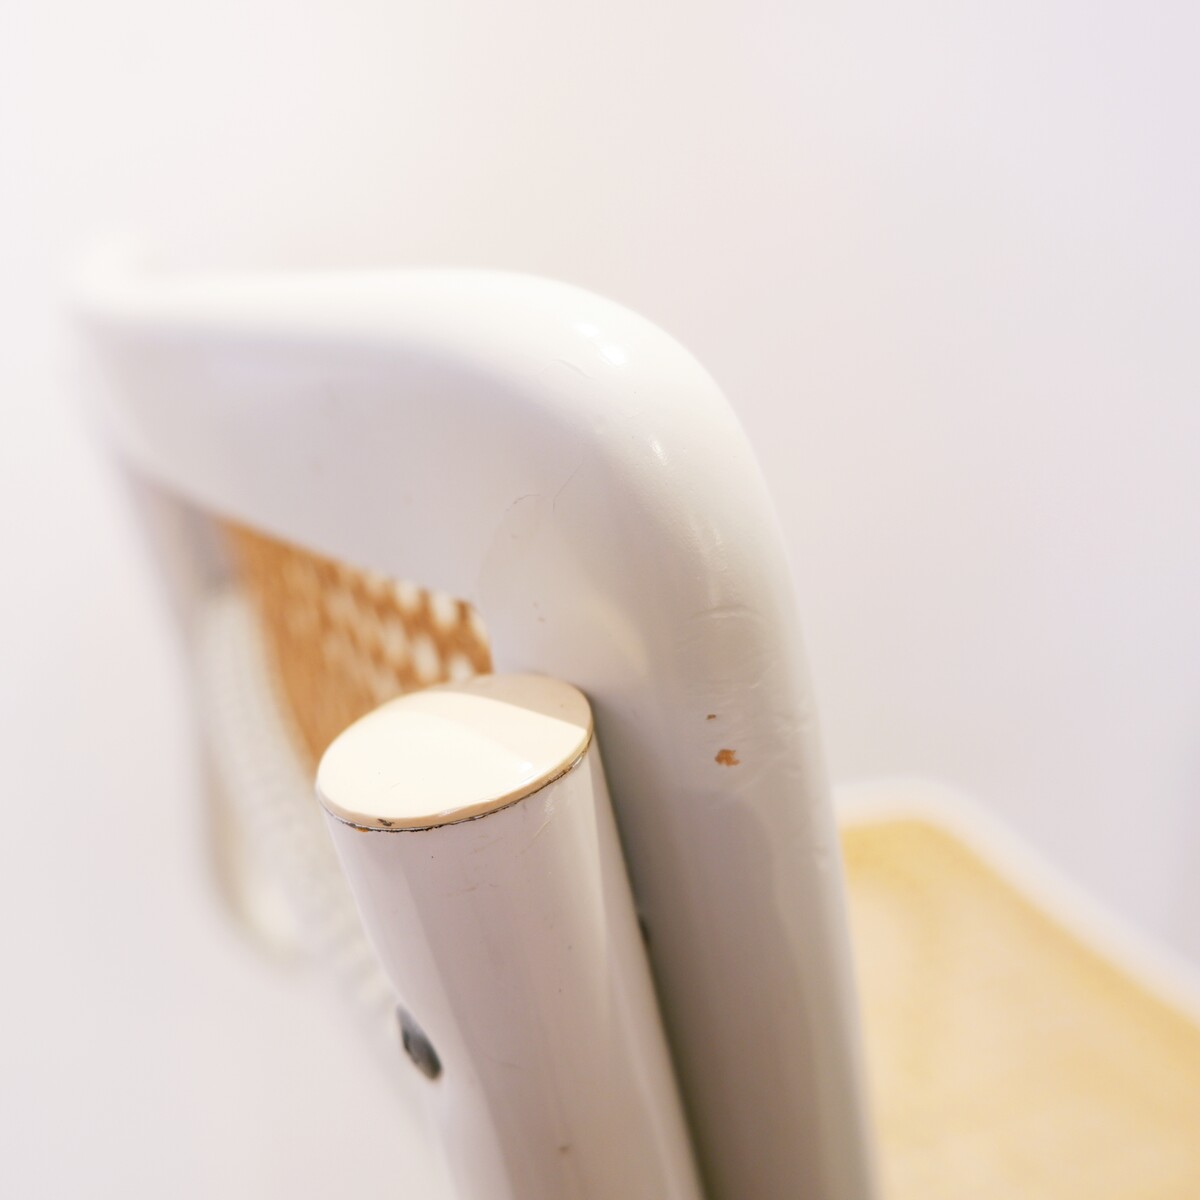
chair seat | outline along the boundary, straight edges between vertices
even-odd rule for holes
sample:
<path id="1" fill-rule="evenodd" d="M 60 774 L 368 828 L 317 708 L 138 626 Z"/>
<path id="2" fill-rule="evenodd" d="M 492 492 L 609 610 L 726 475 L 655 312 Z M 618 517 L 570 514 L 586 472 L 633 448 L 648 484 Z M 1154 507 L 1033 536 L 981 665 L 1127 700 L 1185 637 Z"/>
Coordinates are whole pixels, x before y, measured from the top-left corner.
<path id="1" fill-rule="evenodd" d="M 1050 1199 L 1057 1200 L 1193 1200 L 1200 1195 L 1200 1024 L 1117 962 L 1094 948 L 959 837 L 929 820 L 897 818 L 851 824 L 843 829 L 853 932 L 864 1011 L 872 1100 L 882 1143 L 882 1173 L 886 1200 Z"/>

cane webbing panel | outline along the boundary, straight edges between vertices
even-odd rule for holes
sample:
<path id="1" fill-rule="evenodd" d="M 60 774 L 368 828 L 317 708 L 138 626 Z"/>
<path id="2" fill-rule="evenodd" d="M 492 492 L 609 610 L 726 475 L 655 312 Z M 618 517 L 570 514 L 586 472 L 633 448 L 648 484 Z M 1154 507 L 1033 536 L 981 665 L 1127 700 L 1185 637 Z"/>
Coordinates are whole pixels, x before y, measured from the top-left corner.
<path id="1" fill-rule="evenodd" d="M 843 836 L 875 1109 L 882 1140 L 886 1200 L 1052 1200 L 1196 1200 L 1200 1195 L 1200 1028 L 1071 934 L 947 832 L 923 821 L 900 820 L 846 829 Z"/>
<path id="2" fill-rule="evenodd" d="M 491 661 L 486 634 L 477 613 L 465 602 L 370 572 L 355 569 L 239 527 L 227 529 L 240 579 L 260 617 L 267 652 L 288 719 L 297 733 L 302 754 L 314 765 L 329 743 L 354 720 L 402 692 L 491 670 Z"/>

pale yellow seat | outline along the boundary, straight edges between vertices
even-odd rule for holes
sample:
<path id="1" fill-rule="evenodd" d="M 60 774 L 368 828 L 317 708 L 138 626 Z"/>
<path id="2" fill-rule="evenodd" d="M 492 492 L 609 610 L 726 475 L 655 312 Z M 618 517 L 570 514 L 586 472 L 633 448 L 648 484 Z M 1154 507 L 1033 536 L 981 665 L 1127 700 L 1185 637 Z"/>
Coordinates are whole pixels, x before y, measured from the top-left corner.
<path id="1" fill-rule="evenodd" d="M 1077 936 L 958 837 L 926 820 L 892 819 L 851 826 L 843 831 L 854 940 L 862 996 L 872 1096 L 881 1138 L 885 1195 L 894 1200 L 957 1200 L 961 1197 L 1034 1200 L 1192 1200 L 1200 1195 L 1200 1029 L 1188 1016 Z"/>

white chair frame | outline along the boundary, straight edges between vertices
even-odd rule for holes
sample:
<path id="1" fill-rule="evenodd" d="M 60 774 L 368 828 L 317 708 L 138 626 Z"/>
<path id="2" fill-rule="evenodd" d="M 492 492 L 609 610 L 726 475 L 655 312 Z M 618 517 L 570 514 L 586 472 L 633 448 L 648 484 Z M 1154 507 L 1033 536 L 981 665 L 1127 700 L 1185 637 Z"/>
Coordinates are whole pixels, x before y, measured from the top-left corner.
<path id="1" fill-rule="evenodd" d="M 478 606 L 490 632 L 497 669 L 544 673 L 572 682 L 590 697 L 675 1066 L 710 1200 L 866 1200 L 874 1189 L 838 847 L 796 617 L 793 587 L 775 515 L 746 437 L 716 384 L 690 354 L 652 324 L 624 308 L 572 287 L 523 276 L 455 271 L 173 279 L 106 270 L 85 283 L 84 310 L 103 364 L 108 421 L 131 464 L 192 504 L 344 561 L 443 589 Z"/>

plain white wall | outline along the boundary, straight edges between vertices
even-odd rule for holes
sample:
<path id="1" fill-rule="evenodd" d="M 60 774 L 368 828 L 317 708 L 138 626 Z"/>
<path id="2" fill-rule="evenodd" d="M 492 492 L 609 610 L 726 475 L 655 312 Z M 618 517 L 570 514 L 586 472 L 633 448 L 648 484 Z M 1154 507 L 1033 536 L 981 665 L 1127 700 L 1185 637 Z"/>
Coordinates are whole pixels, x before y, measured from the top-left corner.
<path id="1" fill-rule="evenodd" d="M 57 295 L 57 273 L 97 237 L 131 233 L 182 264 L 239 266 L 461 264 L 537 271 L 597 289 L 645 312 L 693 347 L 726 388 L 756 445 L 790 539 L 835 778 L 920 775 L 974 794 L 1084 884 L 1144 927 L 1200 961 L 1200 234 L 1200 9 L 1190 3 L 827 4 L 543 3 L 221 0 L 195 5 L 8 0 L 0 40 L 0 354 L 7 380 L 1 448 L 5 558 L 14 579 L 0 611 L 8 762 L 16 793 L 54 807 L 90 788 L 106 805 L 164 803 L 129 793 L 148 777 L 159 791 L 185 785 L 186 717 L 162 616 L 114 487 L 70 408 L 70 351 Z M 46 885 L 32 809 L 27 842 L 9 840 L 12 904 L 45 903 L 66 925 L 77 897 Z M 142 873 L 148 846 L 119 827 L 103 851 Z M 95 854 L 76 832 L 71 866 L 99 888 Z"/>

